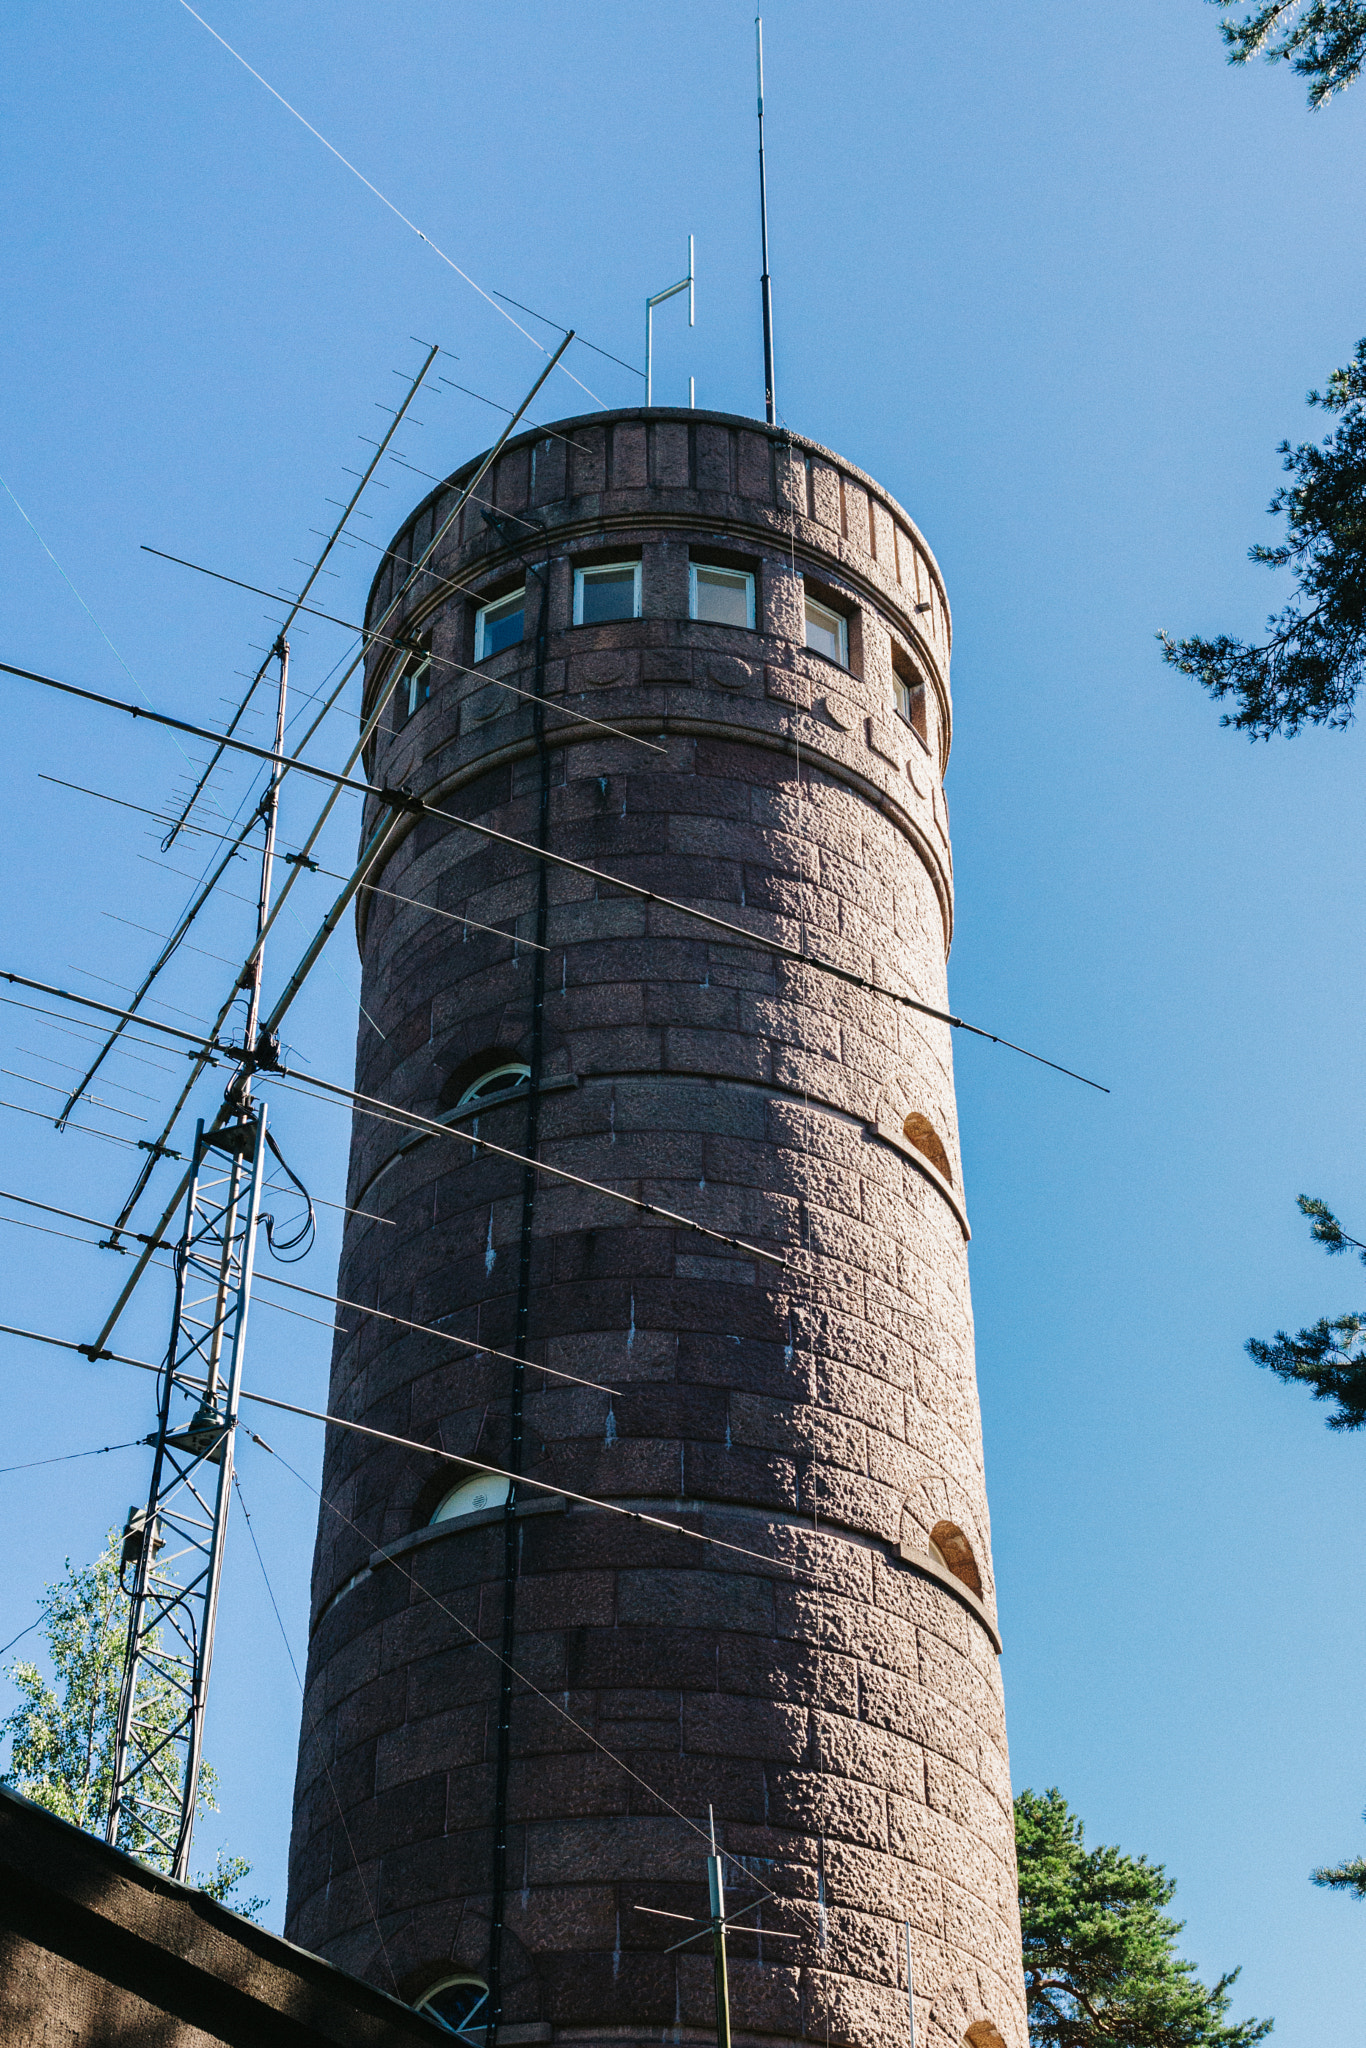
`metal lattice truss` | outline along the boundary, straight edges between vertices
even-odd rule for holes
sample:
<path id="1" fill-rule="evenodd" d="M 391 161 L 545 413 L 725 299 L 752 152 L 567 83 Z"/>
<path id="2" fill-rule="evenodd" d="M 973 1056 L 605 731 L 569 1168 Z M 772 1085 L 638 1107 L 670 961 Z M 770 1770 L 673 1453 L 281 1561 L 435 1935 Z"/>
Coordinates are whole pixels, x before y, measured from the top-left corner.
<path id="1" fill-rule="evenodd" d="M 234 1440 L 265 1156 L 265 1106 L 246 1101 L 238 1120 L 214 1131 L 197 1130 L 183 1236 L 177 1250 L 173 1327 L 161 1386 L 154 1466 L 146 1510 L 132 1512 L 124 1537 L 122 1575 L 136 1568 L 117 1729 L 114 1778 L 106 1838 L 186 1882 L 201 1770 L 203 1724 L 232 1481 Z"/>

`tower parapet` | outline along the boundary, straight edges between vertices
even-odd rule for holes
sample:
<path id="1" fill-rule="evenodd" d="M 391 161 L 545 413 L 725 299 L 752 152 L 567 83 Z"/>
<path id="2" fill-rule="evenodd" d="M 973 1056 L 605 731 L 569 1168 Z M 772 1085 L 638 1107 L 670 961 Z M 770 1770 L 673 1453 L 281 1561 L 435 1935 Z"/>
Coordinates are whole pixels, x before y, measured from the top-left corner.
<path id="1" fill-rule="evenodd" d="M 566 1490 L 514 1493 L 411 1452 L 333 1433 L 318 1546 L 288 1910 L 291 1938 L 478 2031 L 495 2008 L 500 2042 L 598 2043 L 711 2037 L 711 1966 L 660 1913 L 706 1914 L 703 1829 L 713 1806 L 733 1907 L 773 1892 L 754 1919 L 797 1940 L 734 1938 L 730 1988 L 737 2042 L 904 2043 L 908 1919 L 920 2042 L 1026 2045 L 1012 1823 L 967 1272 L 967 1222 L 947 1026 L 650 901 L 428 815 L 407 822 L 361 900 L 360 1090 L 453 1126 L 449 1139 L 357 1117 L 339 1294 L 529 1361 L 524 1369 L 374 1320 L 337 1338 L 330 1403 L 337 1412 Z M 367 702 L 394 685 L 370 758 L 370 778 L 942 1008 L 953 899 L 947 811 L 950 617 L 937 565 L 911 520 L 872 479 L 801 437 L 721 415 L 656 408 L 571 419 L 511 441 L 420 577 L 368 667 Z M 370 597 L 374 624 L 449 516 L 467 464 L 399 529 Z M 462 1131 L 782 1255 L 783 1268 L 461 1141 Z M 643 1510 L 739 1547 L 713 1548 L 575 1502 L 576 1493 Z"/>

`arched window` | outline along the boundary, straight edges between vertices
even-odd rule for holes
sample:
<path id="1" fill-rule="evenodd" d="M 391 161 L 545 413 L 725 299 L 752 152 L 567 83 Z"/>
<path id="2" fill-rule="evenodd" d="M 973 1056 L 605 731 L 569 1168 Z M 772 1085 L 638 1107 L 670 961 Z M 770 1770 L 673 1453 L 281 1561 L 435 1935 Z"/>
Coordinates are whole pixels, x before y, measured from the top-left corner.
<path id="1" fill-rule="evenodd" d="M 454 1105 L 457 1111 L 476 1105 L 491 1097 L 500 1095 L 529 1083 L 531 1069 L 523 1062 L 506 1062 L 484 1071 L 466 1085 Z"/>
<path id="2" fill-rule="evenodd" d="M 946 1520 L 938 1522 L 930 1533 L 931 1549 L 954 1576 L 980 1599 L 982 1595 L 982 1581 L 971 1546 L 963 1531 L 955 1524 Z M 973 2048 L 991 2048 L 985 2039 L 979 2043 L 973 2035 Z"/>
<path id="3" fill-rule="evenodd" d="M 503 1506 L 509 1495 L 510 1481 L 492 1475 L 477 1474 L 471 1478 L 462 1481 L 442 1498 L 430 1518 L 432 1524 Z"/>
<path id="4" fill-rule="evenodd" d="M 928 1118 L 919 1112 L 912 1112 L 904 1119 L 903 1134 L 908 1142 L 934 1166 L 949 1184 L 953 1186 L 953 1175 L 947 1151 L 938 1133 Z"/>
<path id="5" fill-rule="evenodd" d="M 488 1986 L 483 1980 L 470 1976 L 458 1976 L 434 1985 L 417 2003 L 416 2009 L 434 2019 L 446 2030 L 468 2042 L 477 2042 L 483 2034 L 487 2020 Z"/>

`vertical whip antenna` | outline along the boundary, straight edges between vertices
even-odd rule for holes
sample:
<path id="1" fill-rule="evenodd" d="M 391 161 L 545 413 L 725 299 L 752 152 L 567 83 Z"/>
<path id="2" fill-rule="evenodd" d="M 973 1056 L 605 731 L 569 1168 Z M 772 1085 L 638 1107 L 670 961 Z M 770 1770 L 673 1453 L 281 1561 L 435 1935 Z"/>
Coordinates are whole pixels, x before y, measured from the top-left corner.
<path id="1" fill-rule="evenodd" d="M 776 396 L 774 362 L 771 284 L 769 266 L 764 136 L 764 108 L 762 18 L 756 15 L 756 55 L 762 267 L 761 281 L 766 421 L 771 425 L 776 424 Z"/>

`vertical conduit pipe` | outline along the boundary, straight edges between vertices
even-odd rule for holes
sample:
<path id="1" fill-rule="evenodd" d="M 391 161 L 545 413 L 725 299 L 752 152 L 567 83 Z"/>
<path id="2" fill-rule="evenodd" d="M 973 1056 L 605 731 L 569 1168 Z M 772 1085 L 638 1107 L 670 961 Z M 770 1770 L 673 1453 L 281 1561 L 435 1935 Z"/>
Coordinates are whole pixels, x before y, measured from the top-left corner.
<path id="1" fill-rule="evenodd" d="M 495 1787 L 494 1834 L 488 1967 L 488 2018 L 485 2035 L 486 2048 L 493 2048 L 502 2014 L 503 1990 L 502 1956 L 507 1878 L 507 1821 L 518 1542 L 516 1481 L 510 1485 L 504 1508 L 504 1564 L 502 1634 Z M 517 1287 L 507 1466 L 514 1475 L 522 1470 L 524 1397 L 537 1174 L 533 1164 L 525 1166 L 523 1180 Z M 524 1152 L 528 1161 L 536 1160 L 539 1137 L 539 1100 L 543 1069 L 545 978 L 548 918 L 548 862 L 538 860 L 537 897 L 529 1081 Z M 550 754 L 546 741 L 544 706 L 549 628 L 550 556 L 539 566 L 541 587 L 535 650 L 533 727 L 539 768 L 538 845 L 543 854 L 549 844 Z"/>

